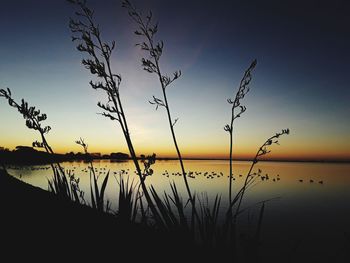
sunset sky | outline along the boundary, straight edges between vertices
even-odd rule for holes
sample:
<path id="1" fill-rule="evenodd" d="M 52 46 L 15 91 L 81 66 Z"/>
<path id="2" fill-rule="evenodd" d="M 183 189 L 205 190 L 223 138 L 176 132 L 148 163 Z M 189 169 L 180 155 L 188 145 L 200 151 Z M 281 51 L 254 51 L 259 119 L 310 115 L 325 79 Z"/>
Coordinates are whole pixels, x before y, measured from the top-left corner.
<path id="1" fill-rule="evenodd" d="M 254 58 L 258 60 L 251 84 L 251 90 L 243 101 L 248 111 L 236 122 L 234 152 L 236 157 L 250 158 L 267 138 L 283 128 L 290 128 L 291 134 L 280 139 L 281 145 L 272 148 L 271 158 L 318 160 L 350 160 L 350 74 L 349 70 L 350 46 L 350 9 L 347 1 L 189 1 L 133 0 L 137 7 L 143 11 L 152 10 L 155 18 L 159 23 L 158 39 L 164 41 L 165 47 L 161 62 L 164 73 L 180 69 L 183 74 L 167 91 L 173 118 L 180 118 L 175 127 L 180 148 L 186 157 L 228 158 L 229 136 L 222 128 L 230 121 L 230 105 L 225 101 L 235 96 L 241 76 Z M 89 84 L 92 75 L 81 65 L 82 54 L 75 49 L 68 26 L 69 17 L 74 17 L 75 8 L 64 0 L 38 0 L 22 1 L 0 0 L 0 88 L 10 88 L 16 101 L 24 98 L 48 115 L 47 125 L 53 127 L 47 138 L 56 152 L 82 151 L 73 141 L 82 136 L 89 143 L 89 151 L 107 153 L 127 150 L 122 133 L 117 124 L 97 114 L 101 110 L 95 105 L 99 101 L 105 101 L 106 97 L 102 92 L 92 90 Z M 95 17 L 101 28 L 103 37 L 108 40 L 116 40 L 117 48 L 113 56 L 113 70 L 122 75 L 121 94 L 137 154 L 148 154 L 154 152 L 159 156 L 169 157 L 176 156 L 164 109 L 157 109 L 147 102 L 154 96 L 161 97 L 161 89 L 156 77 L 142 70 L 140 60 L 145 54 L 134 45 L 141 39 L 133 34 L 136 28 L 118 0 L 92 1 L 88 4 L 95 10 Z M 4 99 L 0 97 L 0 146 L 12 149 L 18 145 L 29 145 L 39 138 L 37 133 L 26 128 L 24 120 L 14 108 L 10 108 Z"/>

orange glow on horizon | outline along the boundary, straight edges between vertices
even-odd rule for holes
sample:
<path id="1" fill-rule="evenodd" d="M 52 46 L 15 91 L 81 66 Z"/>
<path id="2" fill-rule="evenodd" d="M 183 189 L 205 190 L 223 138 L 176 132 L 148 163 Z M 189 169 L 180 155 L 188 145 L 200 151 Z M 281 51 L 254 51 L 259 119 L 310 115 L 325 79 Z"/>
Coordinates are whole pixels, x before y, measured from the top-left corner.
<path id="1" fill-rule="evenodd" d="M 262 160 L 309 161 L 346 161 L 350 160 L 350 154 L 347 152 L 335 152 L 327 151 L 329 152 L 311 151 L 307 152 L 302 150 L 289 150 L 280 148 L 275 149 L 270 153 L 260 158 Z M 224 159 L 229 159 L 229 152 L 222 149 L 216 149 L 205 151 L 196 150 L 195 148 L 190 150 L 183 150 L 182 153 L 183 158 Z M 136 149 L 138 155 L 143 154 L 149 154 L 156 153 L 159 158 L 178 158 L 174 150 L 167 148 L 160 147 L 154 151 L 142 148 Z M 233 154 L 233 158 L 236 159 L 253 160 L 257 150 L 252 148 L 245 151 L 239 149 Z M 113 152 L 120 152 L 129 153 L 126 147 L 125 148 L 113 149 L 106 149 L 92 148 L 90 152 L 98 152 L 102 154 L 109 154 Z M 74 150 L 66 148 L 57 148 L 56 152 L 62 154 L 73 151 L 74 152 L 81 152 L 80 147 L 74 147 Z"/>
<path id="2" fill-rule="evenodd" d="M 350 161 L 350 149 L 348 141 L 331 141 L 321 144 L 308 139 L 301 139 L 296 137 L 298 136 L 294 134 L 281 138 L 280 145 L 272 145 L 270 154 L 264 156 L 260 159 L 272 160 L 317 161 Z M 182 155 L 185 158 L 222 159 L 229 159 L 229 146 L 227 136 L 220 136 L 212 135 L 210 140 L 206 139 L 206 136 L 202 138 L 193 136 L 192 134 L 179 135 L 179 144 Z M 156 153 L 159 158 L 175 158 L 177 157 L 173 143 L 167 132 L 168 131 L 152 134 L 153 137 L 142 134 L 134 137 L 134 145 L 137 155 Z M 121 135 L 115 132 L 115 127 L 108 129 L 107 135 L 99 136 L 97 131 L 88 136 L 86 141 L 89 145 L 89 152 L 94 153 L 109 154 L 113 152 L 118 152 L 129 153 L 125 143 Z M 252 160 L 262 141 L 262 136 L 252 136 L 248 133 L 238 138 L 234 145 L 233 152 L 233 159 L 239 159 Z M 49 135 L 49 142 L 56 153 L 62 154 L 72 152 L 76 153 L 83 151 L 82 147 L 74 143 L 78 138 L 73 137 L 68 133 L 63 134 L 59 131 Z M 19 145 L 30 146 L 37 138 L 36 133 L 27 131 L 24 126 L 23 129 L 12 132 L 10 129 L 6 134 L 6 138 L 0 138 L 0 147 L 8 148 L 12 150 Z"/>
<path id="3" fill-rule="evenodd" d="M 271 147 L 272 152 L 260 159 L 285 160 L 350 160 L 350 152 L 347 146 L 342 147 L 332 148 L 330 146 L 322 148 L 310 147 L 303 148 L 295 144 L 288 138 L 283 138 L 285 139 L 280 146 L 275 146 Z M 197 158 L 220 159 L 229 159 L 229 148 L 224 139 L 216 144 L 202 145 L 195 144 L 189 145 L 189 143 L 180 148 L 184 158 Z M 134 143 L 137 154 L 149 154 L 156 153 L 158 157 L 165 158 L 176 158 L 177 156 L 174 148 L 172 145 L 154 144 L 153 149 L 148 145 L 144 144 L 138 147 L 138 143 Z M 246 159 L 251 160 L 254 156 L 258 148 L 247 141 L 247 143 L 241 142 L 234 146 L 234 159 Z M 116 144 L 109 144 L 102 143 L 104 147 L 90 143 L 89 152 L 94 153 L 98 152 L 102 154 L 109 154 L 113 152 L 121 152 L 128 153 L 128 149 L 124 144 L 119 146 Z M 70 152 L 82 152 L 82 148 L 73 142 L 68 144 L 63 144 L 64 140 L 60 141 L 55 141 L 51 144 L 55 152 L 62 154 Z M 24 140 L 20 143 L 13 141 L 4 143 L 0 139 L 0 146 L 13 150 L 18 145 L 31 145 L 32 138 L 30 137 Z"/>

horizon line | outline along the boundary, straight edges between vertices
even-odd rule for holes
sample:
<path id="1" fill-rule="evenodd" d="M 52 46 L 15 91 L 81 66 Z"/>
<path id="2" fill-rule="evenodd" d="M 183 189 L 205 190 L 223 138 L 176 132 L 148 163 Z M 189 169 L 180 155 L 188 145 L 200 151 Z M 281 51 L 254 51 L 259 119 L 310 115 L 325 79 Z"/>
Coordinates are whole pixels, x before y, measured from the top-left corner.
<path id="1" fill-rule="evenodd" d="M 264 159 L 260 159 L 259 162 L 261 161 L 280 162 L 306 162 L 329 163 L 350 163 L 350 159 L 340 158 L 295 158 L 297 157 L 286 158 L 270 157 L 272 158 L 265 157 Z M 218 160 L 229 161 L 230 159 L 231 158 L 223 157 L 205 157 L 193 156 L 191 157 L 182 157 L 183 160 Z M 179 158 L 178 157 L 174 157 L 156 156 L 156 159 L 161 160 L 178 160 Z M 232 161 L 253 161 L 252 158 L 244 157 L 237 157 L 232 159 L 234 160 Z M 103 156 L 110 156 L 113 152 L 112 153 L 108 154 L 106 154 L 98 153 L 102 155 L 99 157 L 96 156 L 94 159 L 114 159 L 112 158 L 103 158 Z M 60 155 L 65 155 L 71 153 L 71 152 L 67 152 L 65 153 L 54 153 Z M 32 148 L 39 152 L 41 151 L 37 149 L 30 146 L 23 146 L 25 147 Z M 129 155 L 128 153 L 120 152 L 114 152 L 115 153 L 121 153 Z M 96 153 L 90 153 L 90 155 L 94 155 Z M 136 158 L 140 159 L 141 155 Z M 73 152 L 75 154 L 79 153 L 84 154 L 80 152 L 75 153 Z M 0 147 L 0 148 L 4 148 L 7 149 L 4 147 Z"/>
<path id="2" fill-rule="evenodd" d="M 271 158 L 269 159 L 261 159 L 257 161 L 262 162 L 308 162 L 329 163 L 350 163 L 350 160 L 344 159 L 338 159 L 340 160 L 334 159 L 287 159 Z M 181 159 L 186 160 L 217 160 L 228 161 L 231 159 L 227 158 L 218 158 L 198 157 L 184 157 Z M 161 160 L 177 160 L 180 158 L 172 157 L 156 157 L 156 159 Z M 234 158 L 233 161 L 253 161 L 252 159 L 246 158 Z"/>

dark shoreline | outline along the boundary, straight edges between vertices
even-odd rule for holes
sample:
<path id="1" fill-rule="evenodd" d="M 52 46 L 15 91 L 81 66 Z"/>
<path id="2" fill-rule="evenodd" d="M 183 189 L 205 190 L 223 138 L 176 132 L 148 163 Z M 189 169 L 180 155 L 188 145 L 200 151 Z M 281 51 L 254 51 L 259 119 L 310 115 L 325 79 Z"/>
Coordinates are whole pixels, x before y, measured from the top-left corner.
<path id="1" fill-rule="evenodd" d="M 350 163 L 350 160 L 301 160 L 292 160 L 286 159 L 288 160 L 280 159 L 268 159 L 264 160 L 259 160 L 259 162 L 293 162 L 312 163 Z M 212 161 L 216 161 L 214 160 L 221 161 L 229 161 L 229 159 L 225 158 L 183 158 L 183 160 L 201 160 L 206 161 L 204 160 Z M 171 160 L 178 160 L 178 158 L 155 158 L 158 160 L 162 160 L 166 161 Z M 250 162 L 253 160 L 249 159 L 233 159 L 233 161 L 241 161 Z"/>
<path id="2" fill-rule="evenodd" d="M 126 159 L 119 159 L 103 158 L 81 159 L 52 158 L 48 160 L 34 160 L 36 161 L 31 160 L 21 159 L 21 161 L 13 160 L 9 162 L 5 160 L 3 163 L 5 165 L 24 165 L 22 166 L 29 165 L 49 165 L 53 163 L 72 162 L 82 162 L 99 161 L 108 160 L 112 162 L 122 162 L 133 161 L 130 158 Z M 289 163 L 314 163 L 335 164 L 350 164 L 350 160 L 344 160 L 339 161 L 335 160 L 277 160 L 271 159 L 273 160 L 259 160 L 259 162 L 266 162 Z M 229 161 L 229 159 L 218 158 L 183 158 L 183 160 L 188 161 Z M 157 161 L 174 161 L 179 160 L 176 158 L 156 158 Z M 233 161 L 251 162 L 251 159 L 234 159 Z M 142 158 L 138 158 L 138 160 L 142 160 Z"/>
<path id="3" fill-rule="evenodd" d="M 146 259 L 155 262 L 163 262 L 175 260 L 179 262 L 185 258 L 190 261 L 196 259 L 206 262 L 217 257 L 218 253 L 223 251 L 206 251 L 199 247 L 191 245 L 183 236 L 155 229 L 151 227 L 123 222 L 113 215 L 99 212 L 88 206 L 80 205 L 68 200 L 60 199 L 52 193 L 18 180 L 0 168 L 1 237 L 3 257 L 8 254 L 13 262 L 19 259 L 37 259 L 45 255 L 61 260 L 74 259 L 78 261 L 96 259 L 100 261 L 112 259 L 118 261 L 124 262 L 126 257 L 128 262 L 141 262 Z M 181 253 L 174 253 L 174 249 L 178 249 L 181 245 Z"/>
<path id="4" fill-rule="evenodd" d="M 17 146 L 15 151 L 5 150 L 0 150 L 0 164 L 12 164 L 16 165 L 25 164 L 46 164 L 70 161 L 83 161 L 88 162 L 94 160 L 109 160 L 113 162 L 120 162 L 132 160 L 128 154 L 120 152 L 102 155 L 98 153 L 92 154 L 74 153 L 72 152 L 64 154 L 50 154 L 46 152 L 40 151 L 28 146 Z M 270 159 L 263 159 L 259 162 L 291 162 L 314 163 L 350 163 L 350 160 L 344 159 L 336 160 L 338 159 L 290 159 L 272 158 Z M 215 158 L 193 157 L 184 157 L 183 160 L 213 161 L 229 161 L 229 158 Z M 157 156 L 156 160 L 160 161 L 179 160 L 175 157 L 161 157 Z M 252 161 L 250 158 L 234 158 L 233 161 Z M 140 160 L 147 158 L 145 155 L 141 155 L 137 158 Z"/>

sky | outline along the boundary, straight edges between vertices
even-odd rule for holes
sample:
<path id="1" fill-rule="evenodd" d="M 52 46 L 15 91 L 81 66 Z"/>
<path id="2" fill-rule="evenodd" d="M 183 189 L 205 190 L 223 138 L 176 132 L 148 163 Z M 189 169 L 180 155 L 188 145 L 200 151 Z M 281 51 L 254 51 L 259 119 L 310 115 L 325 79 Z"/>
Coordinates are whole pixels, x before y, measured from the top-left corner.
<path id="1" fill-rule="evenodd" d="M 234 158 L 252 158 L 260 145 L 270 136 L 284 128 L 290 128 L 291 134 L 280 139 L 280 144 L 271 148 L 270 159 L 308 160 L 350 160 L 350 94 L 349 87 L 350 5 L 345 1 L 198 1 L 133 0 L 134 4 L 145 13 L 151 10 L 160 27 L 156 38 L 165 42 L 161 65 L 163 72 L 170 74 L 176 70 L 182 70 L 182 77 L 166 90 L 173 118 L 179 118 L 175 128 L 180 148 L 185 157 L 228 158 L 229 152 L 229 137 L 223 128 L 230 120 L 231 109 L 226 100 L 234 97 L 244 72 L 254 58 L 258 61 L 248 93 L 243 102 L 248 109 L 235 124 L 234 139 Z M 52 129 L 47 137 L 55 152 L 61 153 L 82 150 L 74 143 L 80 136 L 88 142 L 90 152 L 128 152 L 120 127 L 97 113 L 101 112 L 96 105 L 98 101 L 106 101 L 105 93 L 91 89 L 88 82 L 93 78 L 81 64 L 83 55 L 75 49 L 68 26 L 69 17 L 74 17 L 75 7 L 63 0 L 46 1 L 42 0 L 19 1 L 1 0 L 0 7 L 0 88 L 10 88 L 15 99 L 23 98 L 49 116 L 46 122 Z M 148 102 L 154 96 L 161 97 L 161 89 L 157 77 L 142 70 L 140 60 L 145 54 L 134 45 L 140 41 L 140 37 L 134 35 L 135 25 L 117 0 L 91 1 L 87 3 L 95 12 L 95 18 L 101 29 L 103 38 L 108 41 L 115 40 L 117 44 L 112 59 L 113 71 L 123 76 L 120 92 L 137 154 L 150 154 L 154 152 L 159 156 L 172 158 L 176 155 L 164 109 L 157 109 Z M 37 133 L 26 128 L 24 120 L 14 108 L 9 107 L 4 99 L 0 97 L 0 146 L 12 149 L 18 145 L 29 145 L 39 138 Z"/>

